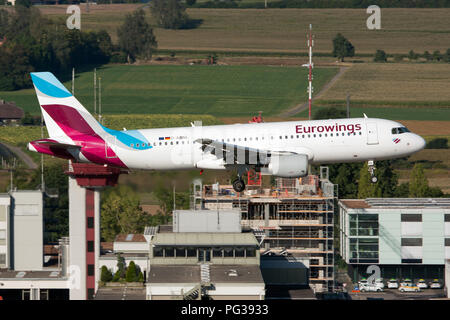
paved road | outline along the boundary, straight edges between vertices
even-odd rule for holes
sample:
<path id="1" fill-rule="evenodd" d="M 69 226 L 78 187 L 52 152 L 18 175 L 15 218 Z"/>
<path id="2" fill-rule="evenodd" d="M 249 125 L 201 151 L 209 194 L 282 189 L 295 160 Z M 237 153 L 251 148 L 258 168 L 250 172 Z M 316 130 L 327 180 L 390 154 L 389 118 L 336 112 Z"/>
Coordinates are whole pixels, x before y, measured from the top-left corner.
<path id="1" fill-rule="evenodd" d="M 382 292 L 374 292 L 356 293 L 352 293 L 354 292 L 349 293 L 353 301 L 354 300 L 367 300 L 367 298 L 381 298 L 385 300 L 427 300 L 435 298 L 443 298 L 445 297 L 443 289 L 426 289 L 416 293 L 412 292 L 408 292 L 402 293 L 395 289 L 386 289 Z"/>
<path id="2" fill-rule="evenodd" d="M 317 95 L 313 96 L 312 101 L 321 97 L 338 79 L 347 71 L 349 67 L 340 67 L 339 71 L 328 83 L 324 85 Z M 306 102 L 298 105 L 280 114 L 280 117 L 288 117 L 293 116 L 299 113 L 308 108 L 308 101 Z"/>
<path id="3" fill-rule="evenodd" d="M 95 297 L 95 300 L 146 300 L 146 295 L 145 288 L 137 287 L 129 287 L 126 286 L 122 287 L 103 287 L 99 288 Z"/>
<path id="4" fill-rule="evenodd" d="M 22 150 L 20 147 L 11 146 L 7 144 L 3 143 L 0 143 L 0 144 L 8 149 L 12 152 L 26 164 L 30 169 L 34 169 L 38 168 L 38 165 L 34 162 L 32 158 L 24 152 Z"/>

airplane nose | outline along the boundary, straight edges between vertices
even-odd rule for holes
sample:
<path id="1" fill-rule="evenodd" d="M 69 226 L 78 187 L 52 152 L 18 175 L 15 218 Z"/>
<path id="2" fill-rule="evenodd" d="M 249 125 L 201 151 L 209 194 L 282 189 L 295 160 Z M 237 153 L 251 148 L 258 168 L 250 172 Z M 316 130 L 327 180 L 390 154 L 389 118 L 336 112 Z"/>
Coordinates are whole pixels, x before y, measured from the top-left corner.
<path id="1" fill-rule="evenodd" d="M 424 148 L 426 144 L 426 142 L 421 136 L 417 135 L 416 134 L 415 141 L 415 146 L 416 144 L 417 151 L 419 151 L 423 149 L 424 149 Z"/>

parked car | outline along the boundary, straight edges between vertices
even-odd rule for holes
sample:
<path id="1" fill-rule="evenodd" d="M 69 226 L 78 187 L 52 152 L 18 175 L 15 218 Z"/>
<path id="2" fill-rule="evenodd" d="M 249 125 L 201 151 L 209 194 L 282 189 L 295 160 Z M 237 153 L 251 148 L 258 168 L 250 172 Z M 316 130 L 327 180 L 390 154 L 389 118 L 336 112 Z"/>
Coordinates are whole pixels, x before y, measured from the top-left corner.
<path id="1" fill-rule="evenodd" d="M 387 287 L 390 289 L 397 289 L 399 288 L 399 284 L 397 280 L 398 279 L 390 279 L 388 282 Z"/>
<path id="2" fill-rule="evenodd" d="M 430 288 L 433 289 L 441 289 L 442 287 L 442 286 L 439 280 L 437 279 L 433 279 L 433 280 L 430 285 Z"/>
<path id="3" fill-rule="evenodd" d="M 362 278 L 358 283 L 359 288 L 362 284 L 363 285 L 368 284 L 368 282 L 366 278 Z"/>
<path id="4" fill-rule="evenodd" d="M 375 285 L 376 285 L 381 288 L 384 289 L 385 285 L 383 279 L 381 278 L 375 280 Z"/>
<path id="5" fill-rule="evenodd" d="M 421 289 L 427 289 L 428 287 L 428 286 L 425 280 L 423 279 L 419 279 L 419 281 L 417 283 L 417 287 L 419 287 Z"/>
<path id="6" fill-rule="evenodd" d="M 415 285 L 410 284 L 412 285 L 405 284 L 403 283 L 399 288 L 398 290 L 401 292 L 418 292 L 422 290 L 417 286 Z"/>
<path id="7" fill-rule="evenodd" d="M 403 280 L 400 284 L 400 286 L 403 285 L 412 285 L 412 280 L 407 278 Z"/>
<path id="8" fill-rule="evenodd" d="M 379 285 L 373 284 L 368 284 L 368 283 L 360 286 L 360 288 L 359 288 L 361 292 L 381 292 L 384 290 Z"/>

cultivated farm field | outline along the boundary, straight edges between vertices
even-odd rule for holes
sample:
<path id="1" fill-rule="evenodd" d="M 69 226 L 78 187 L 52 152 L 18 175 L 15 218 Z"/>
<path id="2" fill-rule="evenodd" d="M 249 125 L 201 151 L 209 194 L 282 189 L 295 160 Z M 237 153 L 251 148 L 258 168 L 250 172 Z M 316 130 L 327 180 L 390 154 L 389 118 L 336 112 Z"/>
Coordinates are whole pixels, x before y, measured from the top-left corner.
<path id="1" fill-rule="evenodd" d="M 450 27 L 448 20 L 450 9 L 409 9 L 383 8 L 381 12 L 381 30 L 368 30 L 366 26 L 367 13 L 365 9 L 193 9 L 187 9 L 190 18 L 202 22 L 196 29 L 168 30 L 155 27 L 155 32 L 160 49 L 185 50 L 211 50 L 231 52 L 236 51 L 293 53 L 306 51 L 306 34 L 309 24 L 313 25 L 316 53 L 332 53 L 332 40 L 339 31 L 352 42 L 356 49 L 356 54 L 374 54 L 378 48 L 390 53 L 408 53 L 411 49 L 422 54 L 426 49 L 430 52 L 437 50 L 443 52 L 450 47 L 450 42 L 441 40 L 450 38 Z M 81 4 L 82 12 L 81 30 L 97 30 L 104 29 L 110 33 L 114 41 L 117 41 L 116 29 L 123 21 L 126 14 L 144 5 L 138 4 L 92 5 L 88 14 L 85 10 L 85 4 Z M 67 5 L 40 6 L 41 12 L 51 18 L 65 20 L 68 16 L 65 12 Z M 145 8 L 149 22 L 155 25 L 149 10 Z"/>

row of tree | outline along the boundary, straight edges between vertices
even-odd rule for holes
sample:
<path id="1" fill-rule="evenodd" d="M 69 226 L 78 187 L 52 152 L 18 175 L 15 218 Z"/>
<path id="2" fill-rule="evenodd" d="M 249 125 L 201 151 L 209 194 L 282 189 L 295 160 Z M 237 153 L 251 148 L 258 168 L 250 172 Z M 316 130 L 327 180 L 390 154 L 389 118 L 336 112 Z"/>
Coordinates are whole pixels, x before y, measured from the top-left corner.
<path id="1" fill-rule="evenodd" d="M 118 254 L 117 257 L 117 270 L 113 275 L 111 271 L 105 266 L 101 266 L 101 271 L 100 280 L 104 283 L 111 282 L 119 282 L 123 281 L 130 282 L 143 282 L 144 280 L 143 274 L 140 269 L 138 265 L 136 265 L 134 261 L 130 262 L 127 268 L 124 258 Z"/>
<path id="2" fill-rule="evenodd" d="M 74 67 L 81 68 L 87 65 L 103 64 L 109 61 L 113 50 L 113 46 L 109 35 L 106 31 L 92 32 L 82 32 L 76 29 L 70 30 L 64 25 L 52 21 L 41 16 L 40 11 L 36 8 L 16 5 L 14 11 L 0 10 L 0 38 L 6 39 L 4 43 L 0 48 L 0 90 L 14 90 L 31 86 L 29 72 L 47 70 L 59 75 L 70 74 L 69 70 Z"/>
<path id="3" fill-rule="evenodd" d="M 377 5 L 383 8 L 437 8 L 450 7 L 450 0 L 417 0 L 413 1 L 409 0 L 313 0 L 280 0 L 276 1 L 267 1 L 267 8 L 361 8 L 365 9 L 371 5 Z M 257 1 L 225 0 L 213 0 L 196 3 L 196 1 L 191 1 L 187 0 L 187 2 L 194 2 L 191 6 L 203 8 L 265 8 L 265 0 Z"/>
<path id="4" fill-rule="evenodd" d="M 421 57 L 430 62 L 430 61 L 443 62 L 450 63 L 450 48 L 442 55 L 439 50 L 435 50 L 432 54 L 428 51 L 425 51 L 422 55 L 418 54 L 411 50 L 408 55 L 398 54 L 394 55 L 394 61 L 399 62 L 406 58 L 407 58 L 411 61 L 419 59 Z M 381 50 L 377 50 L 374 58 L 374 62 L 387 62 L 387 55 L 385 51 Z"/>

